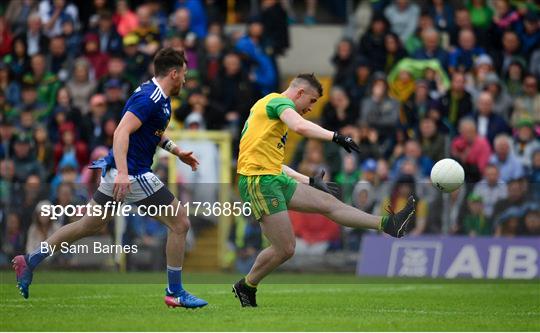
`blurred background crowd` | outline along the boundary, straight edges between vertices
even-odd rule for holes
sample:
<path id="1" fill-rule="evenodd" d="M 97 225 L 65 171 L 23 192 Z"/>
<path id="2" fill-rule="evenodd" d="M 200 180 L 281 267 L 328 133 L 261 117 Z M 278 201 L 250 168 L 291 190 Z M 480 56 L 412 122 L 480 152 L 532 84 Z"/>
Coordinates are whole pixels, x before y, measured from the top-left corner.
<path id="1" fill-rule="evenodd" d="M 317 120 L 323 127 L 352 136 L 362 148 L 359 155 L 346 155 L 334 145 L 307 139 L 288 149 L 294 150 L 291 166 L 310 177 L 324 167 L 330 180 L 341 184 L 343 201 L 368 212 L 382 215 L 390 204 L 398 211 L 411 193 L 418 197 L 417 215 L 408 232 L 413 235 L 430 234 L 492 235 L 499 236 L 540 235 L 540 26 L 540 6 L 538 1 L 479 0 L 447 1 L 374 0 L 370 1 L 316 1 L 122 0 L 9 0 L 0 4 L 0 206 L 0 266 L 14 255 L 32 249 L 59 227 L 73 220 L 67 217 L 53 221 L 39 214 L 41 204 L 85 204 L 97 186 L 100 176 L 85 167 L 92 161 L 107 154 L 125 102 L 136 86 L 152 77 L 151 59 L 160 47 L 167 46 L 185 50 L 189 69 L 181 96 L 172 98 L 172 129 L 229 131 L 233 138 L 232 160 L 236 160 L 239 133 L 253 103 L 265 94 L 281 90 L 288 79 L 280 73 L 279 60 L 290 46 L 289 31 L 291 25 L 350 24 L 357 15 L 368 18 L 362 33 L 335 41 L 335 55 L 330 59 L 334 72 L 320 116 Z M 290 212 L 297 238 L 297 253 L 324 253 L 337 250 L 357 251 L 363 231 L 339 227 L 322 216 Z M 236 218 L 228 239 L 237 256 L 237 268 L 245 271 L 265 242 L 256 223 L 249 218 Z M 467 185 L 449 195 L 443 195 L 430 184 L 429 175 L 434 162 L 450 156 L 464 165 Z M 149 218 L 131 217 L 123 240 L 141 243 L 160 253 L 167 230 Z M 216 158 L 211 144 L 194 152 L 204 158 Z M 167 182 L 167 163 L 158 163 L 156 172 Z M 217 170 L 208 170 L 199 182 L 218 182 L 210 177 Z M 242 30 L 227 30 L 229 22 L 242 25 Z"/>

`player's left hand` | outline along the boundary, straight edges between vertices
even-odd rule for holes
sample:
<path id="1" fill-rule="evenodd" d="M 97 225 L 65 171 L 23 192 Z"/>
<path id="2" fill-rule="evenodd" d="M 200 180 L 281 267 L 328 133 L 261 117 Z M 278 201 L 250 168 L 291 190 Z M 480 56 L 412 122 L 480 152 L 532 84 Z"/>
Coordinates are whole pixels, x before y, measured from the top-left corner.
<path id="1" fill-rule="evenodd" d="M 340 189 L 339 185 L 333 182 L 325 182 L 323 179 L 325 174 L 325 170 L 321 170 L 321 172 L 315 176 L 314 177 L 310 177 L 309 181 L 309 185 L 322 191 L 330 194 L 339 199 L 340 197 Z"/>
<path id="2" fill-rule="evenodd" d="M 199 163 L 198 159 L 194 156 L 192 151 L 179 151 L 177 155 L 182 162 L 192 167 L 192 171 L 196 171 L 198 167 Z"/>

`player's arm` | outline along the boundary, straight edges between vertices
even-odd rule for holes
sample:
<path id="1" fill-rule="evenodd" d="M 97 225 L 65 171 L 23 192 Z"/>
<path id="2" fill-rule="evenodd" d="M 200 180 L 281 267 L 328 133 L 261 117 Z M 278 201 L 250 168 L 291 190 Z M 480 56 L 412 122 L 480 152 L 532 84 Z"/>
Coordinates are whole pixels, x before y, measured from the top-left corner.
<path id="1" fill-rule="evenodd" d="M 351 138 L 338 133 L 327 130 L 316 124 L 310 121 L 305 119 L 294 110 L 291 108 L 286 108 L 279 116 L 282 121 L 293 131 L 305 137 L 310 138 L 328 141 L 332 141 L 343 147 L 346 151 L 350 153 L 353 151 L 359 152 L 359 148 Z"/>
<path id="2" fill-rule="evenodd" d="M 323 178 L 326 172 L 323 170 L 313 177 L 309 177 L 300 173 L 285 165 L 282 165 L 282 170 L 285 174 L 299 182 L 304 184 L 309 185 L 320 190 L 331 194 L 337 198 L 341 197 L 340 196 L 340 191 L 339 187 L 336 183 L 330 182 L 324 182 Z"/>
<path id="3" fill-rule="evenodd" d="M 129 145 L 129 136 L 138 129 L 142 124 L 141 120 L 134 114 L 128 111 L 124 115 L 114 133 L 113 140 L 113 151 L 116 168 L 119 171 L 114 182 L 113 197 L 115 200 L 122 201 L 122 200 L 130 189 L 130 183 L 128 175 L 127 158 L 127 153 Z"/>
<path id="4" fill-rule="evenodd" d="M 159 146 L 170 153 L 178 157 L 182 162 L 191 166 L 192 171 L 196 171 L 199 164 L 198 159 L 194 156 L 192 151 L 183 151 L 170 139 L 166 136 L 162 134 L 161 140 Z"/>

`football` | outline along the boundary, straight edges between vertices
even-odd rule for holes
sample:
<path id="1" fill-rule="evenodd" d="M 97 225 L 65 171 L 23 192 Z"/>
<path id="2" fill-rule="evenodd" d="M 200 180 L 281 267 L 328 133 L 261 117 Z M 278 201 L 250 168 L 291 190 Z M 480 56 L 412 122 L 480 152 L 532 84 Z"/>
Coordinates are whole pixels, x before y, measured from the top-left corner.
<path id="1" fill-rule="evenodd" d="M 431 171 L 431 180 L 434 186 L 438 189 L 443 192 L 448 193 L 452 192 L 456 190 L 463 184 L 465 175 L 463 167 L 456 161 L 450 158 L 446 158 L 439 161 L 434 165 Z"/>

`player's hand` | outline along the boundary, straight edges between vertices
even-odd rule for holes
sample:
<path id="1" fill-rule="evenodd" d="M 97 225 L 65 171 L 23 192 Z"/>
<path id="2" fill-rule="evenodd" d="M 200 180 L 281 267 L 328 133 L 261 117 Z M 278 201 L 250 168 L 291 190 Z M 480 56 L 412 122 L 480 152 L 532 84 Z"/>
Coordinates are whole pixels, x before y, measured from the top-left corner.
<path id="1" fill-rule="evenodd" d="M 194 156 L 192 151 L 179 151 L 177 155 L 182 162 L 192 167 L 192 171 L 196 171 L 198 167 L 199 163 L 198 159 Z"/>
<path id="2" fill-rule="evenodd" d="M 340 189 L 339 185 L 333 182 L 325 182 L 323 179 L 325 174 L 325 170 L 321 170 L 321 172 L 317 175 L 313 177 L 310 177 L 309 181 L 309 185 L 322 191 L 330 194 L 339 199 L 340 197 Z"/>
<path id="3" fill-rule="evenodd" d="M 131 192 L 130 180 L 128 175 L 123 173 L 118 173 L 116 177 L 115 178 L 113 188 L 113 198 L 114 200 L 122 203 L 127 194 Z"/>
<path id="4" fill-rule="evenodd" d="M 342 135 L 337 132 L 334 132 L 334 135 L 332 141 L 338 144 L 344 148 L 349 154 L 353 151 L 359 153 L 359 148 L 358 146 L 351 137 Z"/>

